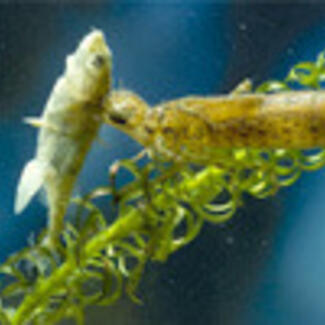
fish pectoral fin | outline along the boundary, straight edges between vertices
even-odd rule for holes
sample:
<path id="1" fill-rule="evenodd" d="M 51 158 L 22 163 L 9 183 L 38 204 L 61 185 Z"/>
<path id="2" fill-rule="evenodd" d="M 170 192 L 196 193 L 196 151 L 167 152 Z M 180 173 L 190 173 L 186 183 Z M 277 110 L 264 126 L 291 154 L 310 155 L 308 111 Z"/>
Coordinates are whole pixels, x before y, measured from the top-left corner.
<path id="1" fill-rule="evenodd" d="M 18 186 L 15 200 L 15 204 L 14 208 L 15 214 L 21 213 L 25 208 L 33 197 L 38 191 L 42 185 L 44 181 L 46 168 L 46 164 L 35 159 L 28 162 L 24 168 L 22 172 Z"/>
<path id="2" fill-rule="evenodd" d="M 56 127 L 45 121 L 41 118 L 35 117 L 26 117 L 23 119 L 24 123 L 25 123 L 34 127 L 39 128 L 45 128 L 49 129 L 53 131 L 60 132 L 60 130 Z"/>
<path id="3" fill-rule="evenodd" d="M 23 120 L 24 123 L 32 126 L 38 128 L 40 128 L 44 126 L 44 120 L 43 122 L 42 118 L 34 117 L 25 117 Z"/>

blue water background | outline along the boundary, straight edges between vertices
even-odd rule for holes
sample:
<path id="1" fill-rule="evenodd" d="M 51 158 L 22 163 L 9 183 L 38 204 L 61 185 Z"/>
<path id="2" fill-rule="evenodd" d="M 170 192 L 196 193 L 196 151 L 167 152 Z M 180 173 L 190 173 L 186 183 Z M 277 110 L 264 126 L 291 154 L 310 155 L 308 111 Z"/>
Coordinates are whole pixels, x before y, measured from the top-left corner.
<path id="1" fill-rule="evenodd" d="M 73 51 L 79 40 L 93 27 L 103 28 L 114 55 L 114 82 L 116 87 L 122 86 L 138 92 L 151 104 L 189 94 L 212 94 L 229 91 L 244 78 L 251 77 L 255 84 L 270 78 L 283 78 L 291 65 L 299 61 L 312 60 L 325 46 L 325 5 L 290 5 L 249 5 L 250 1 L 218 4 L 211 1 L 170 1 L 164 5 L 159 1 L 109 2 L 98 1 L 91 5 L 0 5 L 0 145 L 2 156 L 0 163 L 0 239 L 0 256 L 2 260 L 12 252 L 24 246 L 32 234 L 46 225 L 46 208 L 36 199 L 22 215 L 14 216 L 13 211 L 14 194 L 20 171 L 26 161 L 33 157 L 37 131 L 21 123 L 23 116 L 39 116 L 54 82 L 62 71 L 65 56 Z M 325 323 L 325 253 L 325 227 L 323 191 L 325 184 L 325 170 L 303 175 L 293 187 L 281 190 L 277 196 L 263 201 L 247 198 L 244 205 L 229 223 L 218 227 L 207 225 L 198 239 L 172 257 L 165 265 L 149 265 L 140 288 L 144 306 L 139 307 L 126 300 L 109 309 L 92 308 L 88 313 L 89 323 L 121 325 L 138 324 L 201 325 L 258 325 L 262 324 L 299 325 L 305 324 L 320 325 Z M 100 136 L 108 145 L 95 144 L 88 158 L 77 187 L 81 193 L 106 181 L 108 165 L 115 159 L 124 158 L 136 153 L 140 147 L 126 136 L 106 126 L 102 128 Z"/>

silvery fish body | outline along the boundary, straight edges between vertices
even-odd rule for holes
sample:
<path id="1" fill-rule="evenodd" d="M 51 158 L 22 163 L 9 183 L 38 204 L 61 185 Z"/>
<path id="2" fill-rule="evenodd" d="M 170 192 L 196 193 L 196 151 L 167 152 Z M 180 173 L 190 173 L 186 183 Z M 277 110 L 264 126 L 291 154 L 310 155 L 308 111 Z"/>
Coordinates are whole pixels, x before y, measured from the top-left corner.
<path id="1" fill-rule="evenodd" d="M 83 39 L 75 52 L 67 57 L 65 72 L 57 81 L 48 100 L 42 116 L 38 121 L 30 123 L 37 124 L 40 128 L 38 137 L 36 155 L 34 159 L 27 163 L 23 170 L 17 191 L 15 206 L 15 212 L 20 213 L 43 185 L 45 189 L 49 206 L 50 228 L 62 229 L 63 218 L 77 177 L 81 169 L 87 153 L 97 133 L 102 122 L 103 112 L 103 100 L 110 90 L 111 72 L 111 54 L 107 46 L 102 32 L 94 30 Z"/>

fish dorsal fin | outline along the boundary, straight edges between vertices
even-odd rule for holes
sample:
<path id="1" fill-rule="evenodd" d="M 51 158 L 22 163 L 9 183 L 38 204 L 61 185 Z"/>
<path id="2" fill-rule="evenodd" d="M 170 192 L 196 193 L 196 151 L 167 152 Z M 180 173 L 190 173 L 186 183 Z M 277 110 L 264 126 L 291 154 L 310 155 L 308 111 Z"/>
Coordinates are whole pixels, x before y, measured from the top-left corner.
<path id="1" fill-rule="evenodd" d="M 25 208 L 33 197 L 38 191 L 42 185 L 44 181 L 45 174 L 46 168 L 46 164 L 35 159 L 28 162 L 24 168 L 21 175 L 17 190 L 15 202 L 14 211 L 17 214 L 21 213 Z"/>

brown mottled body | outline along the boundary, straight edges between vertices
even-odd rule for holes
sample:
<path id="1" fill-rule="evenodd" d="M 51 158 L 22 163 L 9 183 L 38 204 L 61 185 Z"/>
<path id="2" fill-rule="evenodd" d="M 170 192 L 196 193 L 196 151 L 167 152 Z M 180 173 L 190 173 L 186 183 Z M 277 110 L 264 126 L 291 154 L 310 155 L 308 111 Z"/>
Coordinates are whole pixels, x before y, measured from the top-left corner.
<path id="1" fill-rule="evenodd" d="M 114 110 L 114 103 L 120 101 L 119 112 L 128 109 L 130 117 L 123 125 L 114 124 L 132 136 L 155 154 L 164 158 L 193 162 L 212 161 L 214 156 L 218 157 L 221 149 L 226 149 L 246 147 L 257 148 L 297 148 L 301 149 L 325 146 L 325 92 L 315 91 L 294 91 L 275 94 L 235 94 L 227 96 L 211 97 L 187 97 L 163 103 L 151 109 L 145 109 L 143 101 L 141 105 L 135 94 L 124 92 L 117 92 L 112 101 Z M 125 105 L 128 97 L 129 104 Z"/>
<path id="2" fill-rule="evenodd" d="M 220 148 L 233 147 L 259 147 L 276 148 L 280 147 L 293 148 L 308 148 L 320 145 L 325 145 L 325 92 L 291 92 L 268 95 L 242 95 L 225 97 L 205 98 L 190 97 L 166 103 L 156 107 L 148 117 L 149 121 L 153 119 L 157 120 L 157 132 L 169 137 L 174 137 L 171 142 L 179 141 L 188 144 L 199 141 L 202 146 L 204 144 Z"/>

